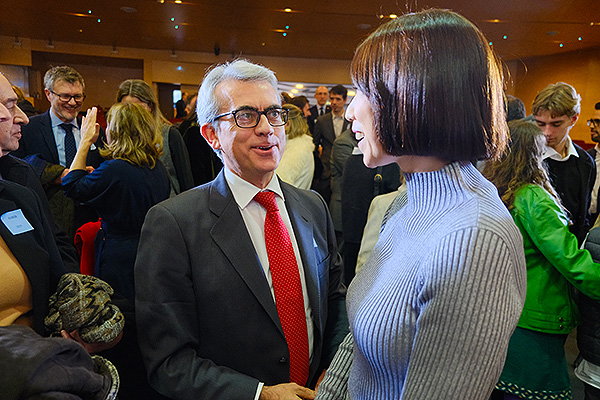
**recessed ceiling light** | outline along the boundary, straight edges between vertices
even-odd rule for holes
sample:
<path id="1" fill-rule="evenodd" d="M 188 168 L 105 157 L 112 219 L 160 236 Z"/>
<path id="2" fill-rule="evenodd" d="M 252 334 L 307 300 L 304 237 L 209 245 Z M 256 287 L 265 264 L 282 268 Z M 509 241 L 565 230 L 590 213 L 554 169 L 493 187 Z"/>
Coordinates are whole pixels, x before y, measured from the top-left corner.
<path id="1" fill-rule="evenodd" d="M 173 17 L 171 17 L 171 21 L 174 21 L 176 19 Z"/>
<path id="2" fill-rule="evenodd" d="M 181 4 L 182 2 L 182 0 L 175 0 L 176 5 L 177 4 Z"/>
<path id="3" fill-rule="evenodd" d="M 397 17 L 397 15 L 395 14 L 391 14 L 390 13 L 389 18 L 394 19 L 398 18 Z"/>
<path id="4" fill-rule="evenodd" d="M 284 11 L 289 13 L 290 12 L 293 10 L 290 8 L 285 8 Z"/>
<path id="5" fill-rule="evenodd" d="M 91 14 L 92 12 L 92 10 L 88 10 L 88 14 Z"/>
<path id="6" fill-rule="evenodd" d="M 100 17 L 99 19 L 98 17 L 97 22 L 100 23 L 101 21 Z"/>
<path id="7" fill-rule="evenodd" d="M 179 29 L 179 25 L 175 25 L 174 29 L 175 27 L 175 29 Z"/>
<path id="8" fill-rule="evenodd" d="M 304 85 L 299 83 L 300 84 L 297 84 L 296 83 L 295 88 L 299 89 L 303 89 L 304 87 Z"/>
<path id="9" fill-rule="evenodd" d="M 505 41 L 507 39 L 507 35 L 504 35 L 503 38 Z"/>
<path id="10" fill-rule="evenodd" d="M 291 89 L 290 92 L 294 94 L 297 94 L 299 91 L 298 90 L 294 88 L 295 89 Z"/>
<path id="11" fill-rule="evenodd" d="M 582 37 L 579 37 L 578 40 L 581 41 L 582 41 Z"/>
<path id="12" fill-rule="evenodd" d="M 350 90 L 347 92 L 347 96 L 351 96 L 352 97 L 356 95 L 356 92 L 354 90 Z"/>
<path id="13" fill-rule="evenodd" d="M 559 46 L 562 48 L 564 46 L 563 42 L 562 44 L 561 42 Z"/>

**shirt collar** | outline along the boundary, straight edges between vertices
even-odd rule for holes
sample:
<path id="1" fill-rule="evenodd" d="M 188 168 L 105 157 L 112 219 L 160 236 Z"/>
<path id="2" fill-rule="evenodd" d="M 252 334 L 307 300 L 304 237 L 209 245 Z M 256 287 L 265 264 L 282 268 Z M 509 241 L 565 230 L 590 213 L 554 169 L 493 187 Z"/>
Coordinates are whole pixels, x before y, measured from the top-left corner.
<path id="1" fill-rule="evenodd" d="M 225 167 L 224 172 L 226 180 L 232 192 L 234 198 L 240 209 L 244 209 L 253 199 L 258 192 L 262 191 L 261 189 L 246 181 Z M 285 201 L 280 185 L 279 181 L 276 177 L 276 174 L 273 174 L 273 177 L 267 185 L 264 190 L 269 190 L 274 192 L 274 193 Z"/>
<path id="2" fill-rule="evenodd" d="M 55 113 L 51 109 L 49 112 L 51 123 L 52 128 L 54 128 L 61 125 L 61 124 L 65 124 Z M 71 124 L 72 125 L 76 128 L 80 128 L 78 127 L 76 119 L 75 119 L 70 122 L 66 124 Z"/>
<path id="3" fill-rule="evenodd" d="M 568 142 L 567 146 L 568 150 L 567 156 L 563 158 L 562 155 L 557 152 L 552 148 L 548 146 L 545 146 L 545 152 L 544 150 L 543 160 L 548 158 L 559 161 L 566 161 L 572 156 L 579 157 L 579 156 L 572 141 L 568 135 L 566 139 Z"/>

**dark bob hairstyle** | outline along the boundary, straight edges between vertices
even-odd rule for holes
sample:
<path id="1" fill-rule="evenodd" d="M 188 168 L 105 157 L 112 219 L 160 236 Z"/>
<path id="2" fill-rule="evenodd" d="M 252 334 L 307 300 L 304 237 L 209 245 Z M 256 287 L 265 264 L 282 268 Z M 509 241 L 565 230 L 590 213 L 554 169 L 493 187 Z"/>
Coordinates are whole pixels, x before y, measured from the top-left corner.
<path id="1" fill-rule="evenodd" d="M 505 148 L 508 136 L 505 118 L 502 75 L 499 63 L 482 33 L 469 21 L 457 13 L 446 10 L 432 9 L 417 13 L 407 14 L 386 23 L 373 32 L 357 49 L 351 65 L 352 79 L 357 88 L 368 97 L 374 114 L 375 128 L 384 149 L 391 155 L 435 156 L 448 161 L 465 160 L 473 161 L 498 157 Z"/>

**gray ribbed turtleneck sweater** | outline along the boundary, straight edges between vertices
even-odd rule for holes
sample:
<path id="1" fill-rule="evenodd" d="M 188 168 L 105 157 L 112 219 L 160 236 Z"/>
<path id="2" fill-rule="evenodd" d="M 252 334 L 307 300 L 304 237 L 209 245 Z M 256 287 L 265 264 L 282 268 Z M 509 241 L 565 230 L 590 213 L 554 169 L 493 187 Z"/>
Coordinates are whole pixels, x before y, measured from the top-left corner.
<path id="1" fill-rule="evenodd" d="M 521 313 L 526 291 L 525 261 L 521 236 L 510 215 L 498 197 L 497 190 L 470 164 L 453 163 L 436 172 L 405 174 L 408 191 L 405 205 L 386 222 L 371 256 L 350 285 L 347 297 L 347 307 L 355 347 L 350 336 L 343 344 L 319 389 L 318 399 L 337 399 L 346 397 L 346 386 L 352 399 L 412 399 L 417 400 L 440 399 L 475 400 L 488 398 L 502 370 L 509 340 Z"/>

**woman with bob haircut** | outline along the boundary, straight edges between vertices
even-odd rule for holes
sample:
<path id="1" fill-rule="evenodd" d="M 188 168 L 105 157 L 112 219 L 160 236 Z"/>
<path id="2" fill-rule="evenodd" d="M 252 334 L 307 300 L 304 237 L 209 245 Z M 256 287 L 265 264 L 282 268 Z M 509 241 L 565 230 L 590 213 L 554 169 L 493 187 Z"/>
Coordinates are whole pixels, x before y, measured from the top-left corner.
<path id="1" fill-rule="evenodd" d="M 281 107 L 288 109 L 288 121 L 285 126 L 286 140 L 286 146 L 276 171 L 277 175 L 284 181 L 299 188 L 309 190 L 311 185 L 314 172 L 314 156 L 313 158 L 314 145 L 306 120 L 300 108 L 291 104 L 285 104 Z"/>
<path id="2" fill-rule="evenodd" d="M 116 102 L 135 103 L 141 105 L 153 115 L 156 124 L 159 128 L 158 132 L 162 139 L 163 152 L 160 157 L 168 172 L 171 186 L 170 195 L 172 197 L 180 193 L 193 187 L 194 185 L 189 156 L 188 152 L 181 134 L 178 129 L 174 126 L 165 118 L 160 110 L 158 100 L 154 92 L 151 88 L 145 81 L 137 79 L 129 79 L 122 82 L 119 87 L 116 97 Z"/>
<path id="3" fill-rule="evenodd" d="M 61 181 L 66 195 L 77 201 L 89 204 L 96 210 L 101 218 L 101 230 L 96 238 L 96 276 L 108 282 L 117 292 L 134 302 L 134 283 L 133 272 L 137 248 L 142 225 L 147 212 L 152 206 L 169 197 L 169 180 L 166 169 L 159 159 L 161 152 L 161 136 L 156 133 L 158 128 L 152 115 L 139 104 L 117 103 L 111 107 L 107 114 L 106 147 L 100 150 L 102 156 L 107 159 L 96 169 L 90 173 L 86 170 L 86 157 L 91 145 L 97 140 L 99 129 L 96 119 L 97 111 L 95 107 L 88 111 L 81 128 L 81 141 L 69 172 Z"/>
<path id="4" fill-rule="evenodd" d="M 506 362 L 493 399 L 572 399 L 572 394 L 564 347 L 567 336 L 578 323 L 578 313 L 573 288 L 596 300 L 600 300 L 600 265 L 594 263 L 591 254 L 587 251 L 579 248 L 577 237 L 569 231 L 569 223 L 558 195 L 551 184 L 543 160 L 546 140 L 540 129 L 532 122 L 516 120 L 509 123 L 512 145 L 500 161 L 487 163 L 483 172 L 497 187 L 503 201 L 510 212 L 523 237 L 527 269 L 527 294 L 525 304 L 516 329 L 510 340 Z"/>
<path id="5" fill-rule="evenodd" d="M 509 340 L 523 307 L 526 287 L 525 264 L 521 235 L 493 185 L 480 174 L 471 162 L 496 157 L 504 149 L 507 139 L 500 67 L 484 36 L 471 22 L 454 12 L 434 9 L 405 15 L 382 25 L 358 47 L 351 65 L 352 79 L 358 90 L 345 114 L 351 122 L 366 166 L 375 167 L 396 162 L 406 178 L 407 193 L 392 204 L 397 211 L 386 219 L 371 255 L 350 284 L 347 295 L 347 307 L 351 333 L 342 344 L 319 389 L 317 399 L 456 399 L 488 399 L 503 367 Z"/>

